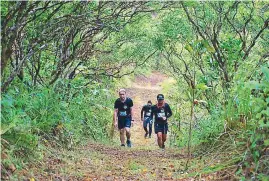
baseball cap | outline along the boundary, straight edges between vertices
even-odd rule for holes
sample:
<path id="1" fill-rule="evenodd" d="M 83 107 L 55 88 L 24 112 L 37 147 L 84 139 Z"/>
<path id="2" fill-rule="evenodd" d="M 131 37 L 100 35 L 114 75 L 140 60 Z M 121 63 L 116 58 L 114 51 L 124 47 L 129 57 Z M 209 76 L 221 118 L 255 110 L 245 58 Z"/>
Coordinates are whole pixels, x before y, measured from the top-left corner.
<path id="1" fill-rule="evenodd" d="M 162 94 L 158 94 L 157 96 L 157 100 L 164 100 L 164 95 Z"/>

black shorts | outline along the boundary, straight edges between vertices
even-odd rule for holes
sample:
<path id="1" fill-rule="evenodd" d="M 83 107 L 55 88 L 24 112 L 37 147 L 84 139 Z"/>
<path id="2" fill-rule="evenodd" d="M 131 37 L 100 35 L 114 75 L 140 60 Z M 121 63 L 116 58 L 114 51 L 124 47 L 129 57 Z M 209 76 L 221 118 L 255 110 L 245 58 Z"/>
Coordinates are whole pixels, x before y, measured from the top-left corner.
<path id="1" fill-rule="evenodd" d="M 126 127 L 130 128 L 131 126 L 131 118 L 129 117 L 118 117 L 118 128 L 121 129 L 125 128 Z"/>
<path id="2" fill-rule="evenodd" d="M 163 134 L 167 134 L 168 130 L 168 124 L 166 123 L 162 124 L 156 123 L 154 125 L 156 135 L 158 132 L 162 132 Z"/>

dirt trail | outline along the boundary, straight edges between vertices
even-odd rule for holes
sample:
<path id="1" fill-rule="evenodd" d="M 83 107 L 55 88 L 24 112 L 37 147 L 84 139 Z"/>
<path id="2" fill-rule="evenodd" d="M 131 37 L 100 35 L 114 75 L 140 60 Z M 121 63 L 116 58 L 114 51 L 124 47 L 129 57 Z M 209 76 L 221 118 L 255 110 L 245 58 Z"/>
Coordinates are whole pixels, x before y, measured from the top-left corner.
<path id="1" fill-rule="evenodd" d="M 136 147 L 146 149 L 156 149 L 157 145 L 156 139 L 156 135 L 154 133 L 154 127 L 153 129 L 152 138 L 150 139 L 144 139 L 143 137 L 145 133 L 143 129 L 143 125 L 141 119 L 141 112 L 142 106 L 146 104 L 148 100 L 151 100 L 155 105 L 156 101 L 156 98 L 157 94 L 162 93 L 160 83 L 164 81 L 167 77 L 158 73 L 154 73 L 149 77 L 147 78 L 143 76 L 137 76 L 131 88 L 126 89 L 127 93 L 127 95 L 133 99 L 134 105 L 134 114 L 135 112 L 134 121 L 135 119 L 134 125 L 131 129 L 133 146 Z"/>
<path id="2" fill-rule="evenodd" d="M 131 129 L 133 146 L 132 148 L 124 147 L 120 147 L 119 135 L 115 135 L 116 144 L 89 143 L 74 150 L 69 150 L 63 149 L 62 152 L 51 147 L 50 154 L 44 156 L 44 160 L 37 165 L 33 165 L 26 169 L 21 170 L 17 172 L 18 178 L 14 180 L 47 181 L 71 181 L 116 180 L 120 181 L 125 180 L 142 180 L 140 181 L 162 180 L 232 180 L 233 176 L 231 171 L 222 171 L 218 164 L 222 162 L 220 155 L 213 154 L 204 158 L 200 157 L 191 159 L 188 168 L 188 172 L 184 171 L 187 160 L 186 156 L 182 150 L 169 148 L 168 144 L 165 150 L 159 149 L 156 142 L 156 136 L 153 132 L 151 139 L 144 139 L 144 132 L 140 118 L 140 112 L 143 105 L 149 100 L 155 103 L 157 94 L 162 92 L 160 84 L 168 78 L 158 73 L 154 73 L 147 78 L 142 76 L 137 77 L 132 86 L 127 89 L 127 95 L 133 99 L 134 103 L 135 117 L 135 121 L 134 125 Z M 213 168 L 221 170 L 218 172 L 202 175 L 200 171 L 204 168 Z M 223 153 L 223 160 L 227 160 L 227 155 Z"/>
<path id="3" fill-rule="evenodd" d="M 148 77 L 138 76 L 131 87 L 126 89 L 127 93 L 127 96 L 132 98 L 134 103 L 134 119 L 135 121 L 131 131 L 132 148 L 127 148 L 113 147 L 93 144 L 89 146 L 94 149 L 92 150 L 105 157 L 99 175 L 93 174 L 95 177 L 90 179 L 103 180 L 178 180 L 179 175 L 175 175 L 180 173 L 181 168 L 183 168 L 185 156 L 180 151 L 167 148 L 165 151 L 159 149 L 154 132 L 154 127 L 153 129 L 152 138 L 144 138 L 144 132 L 141 119 L 141 107 L 146 104 L 149 99 L 155 104 L 157 94 L 162 92 L 160 84 L 168 78 L 159 73 L 155 72 Z M 120 144 L 118 135 L 116 138 L 118 143 Z"/>
<path id="4" fill-rule="evenodd" d="M 127 88 L 127 95 L 132 98 L 134 102 L 135 120 L 134 125 L 131 129 L 132 134 L 131 139 L 133 144 L 133 148 L 123 148 L 119 146 L 120 142 L 118 136 L 116 135 L 118 146 L 91 143 L 78 150 L 72 151 L 67 151 L 50 159 L 46 165 L 42 164 L 42 167 L 46 167 L 42 173 L 34 174 L 35 180 L 81 180 L 85 181 L 98 180 L 180 180 L 185 176 L 180 172 L 184 169 L 185 157 L 179 150 L 175 150 L 168 148 L 164 151 L 158 148 L 156 141 L 156 136 L 153 131 L 151 140 L 150 138 L 144 139 L 144 132 L 140 118 L 140 113 L 142 106 L 150 99 L 154 104 L 156 101 L 156 95 L 161 92 L 160 83 L 168 78 L 158 73 L 154 73 L 148 78 L 141 76 L 136 78 L 131 88 Z M 38 173 L 41 168 L 33 168 L 30 170 L 34 173 Z"/>
<path id="5" fill-rule="evenodd" d="M 181 168 L 183 168 L 185 156 L 178 150 L 169 149 L 169 148 L 164 151 L 159 149 L 154 132 L 154 127 L 153 129 L 152 138 L 144 138 L 144 132 L 141 119 L 141 107 L 146 104 L 149 99 L 155 104 L 157 94 L 162 92 L 160 84 L 168 78 L 163 75 L 155 72 L 148 77 L 138 76 L 131 87 L 126 89 L 127 93 L 127 96 L 132 98 L 134 103 L 134 119 L 135 121 L 131 131 L 132 148 L 108 147 L 101 145 L 92 144 L 91 146 L 95 152 L 97 152 L 108 159 L 104 162 L 99 175 L 95 175 L 96 180 L 178 180 L 179 175 Z M 118 136 L 116 141 L 120 143 Z"/>

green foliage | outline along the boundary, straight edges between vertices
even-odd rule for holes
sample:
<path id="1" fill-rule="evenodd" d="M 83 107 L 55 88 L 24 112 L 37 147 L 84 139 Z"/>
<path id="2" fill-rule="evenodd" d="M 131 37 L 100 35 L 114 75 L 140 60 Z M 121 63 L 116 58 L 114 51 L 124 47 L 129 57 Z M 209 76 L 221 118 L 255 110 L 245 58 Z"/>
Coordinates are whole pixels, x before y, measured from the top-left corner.
<path id="1" fill-rule="evenodd" d="M 248 143 L 246 153 L 243 160 L 243 168 L 246 168 L 251 171 L 246 172 L 242 169 L 239 170 L 238 173 L 240 175 L 244 178 L 255 177 L 255 178 L 263 180 L 265 175 L 268 175 L 268 170 L 266 166 L 269 162 L 265 157 L 266 157 L 268 146 L 268 137 L 269 133 L 268 126 L 269 128 L 268 117 L 268 99 L 269 91 L 268 87 L 269 83 L 269 78 L 268 76 L 269 68 L 263 66 L 261 69 L 263 76 L 259 82 L 253 81 L 250 82 L 245 86 L 249 89 L 251 89 L 250 104 L 249 106 L 251 110 L 252 116 L 251 118 L 247 119 L 248 128 L 245 137 Z"/>
<path id="2" fill-rule="evenodd" d="M 87 139 L 99 141 L 107 140 L 112 116 L 113 92 L 110 88 L 128 87 L 136 75 L 146 75 L 155 69 L 174 77 L 161 86 L 174 112 L 171 122 L 171 144 L 182 147 L 188 145 L 190 140 L 192 145 L 208 145 L 222 139 L 222 135 L 229 135 L 234 142 L 241 140 L 233 144 L 245 150 L 242 162 L 243 168 L 237 172 L 243 178 L 253 176 L 257 179 L 265 179 L 268 160 L 264 159 L 264 152 L 268 149 L 269 83 L 268 54 L 268 2 L 197 2 L 182 2 L 168 3 L 164 8 L 162 3 L 149 2 L 145 3 L 139 2 L 125 3 L 117 2 L 15 2 L 2 1 L 1 5 L 2 39 L 2 52 L 1 57 L 3 62 L 2 83 L 6 91 L 2 96 L 1 133 L 3 150 L 19 163 L 19 158 L 41 158 L 44 145 L 70 149 Z M 194 98 L 200 102 L 194 106 L 194 119 L 190 116 Z M 130 164 L 130 168 L 134 170 L 141 169 L 135 162 Z M 249 168 L 252 173 L 245 173 L 245 168 Z M 192 128 L 191 139 L 189 135 L 189 128 Z M 11 80 L 6 86 L 3 82 Z"/>
<path id="3" fill-rule="evenodd" d="M 23 84 L 17 83 L 14 90 L 11 90 L 4 95 L 1 103 L 2 107 L 1 124 L 1 136 L 8 144 L 2 142 L 4 150 L 8 149 L 10 157 L 23 159 L 40 158 L 40 154 L 44 151 L 42 145 L 48 145 L 55 146 L 62 148 L 74 149 L 76 145 L 84 142 L 89 139 L 93 139 L 97 141 L 107 140 L 112 115 L 111 102 L 111 95 L 110 91 L 106 89 L 98 83 L 94 83 L 88 86 L 80 86 L 81 81 L 71 83 L 58 81 L 55 87 L 27 89 Z"/>

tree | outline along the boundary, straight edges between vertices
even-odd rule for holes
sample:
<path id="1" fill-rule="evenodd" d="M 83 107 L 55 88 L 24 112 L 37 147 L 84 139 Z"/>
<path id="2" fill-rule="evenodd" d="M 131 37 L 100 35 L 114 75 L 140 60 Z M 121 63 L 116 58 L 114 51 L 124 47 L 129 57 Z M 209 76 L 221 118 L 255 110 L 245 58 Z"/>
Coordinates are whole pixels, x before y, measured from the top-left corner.
<path id="1" fill-rule="evenodd" d="M 14 79 L 18 75 L 22 81 L 23 77 L 23 70 L 28 70 L 34 85 L 38 82 L 44 84 L 52 84 L 60 77 L 66 77 L 73 78 L 75 73 L 79 66 L 91 62 L 91 58 L 105 52 L 96 49 L 96 46 L 104 41 L 111 33 L 121 31 L 126 25 L 132 22 L 135 16 L 139 13 L 148 12 L 152 11 L 146 2 L 4 2 L 5 12 L 3 13 L 2 34 L 2 63 L 2 91 L 6 90 L 8 86 Z M 116 70 L 121 66 L 115 66 Z M 89 68 L 93 71 L 97 68 Z M 43 70 L 46 66 L 46 71 Z"/>

